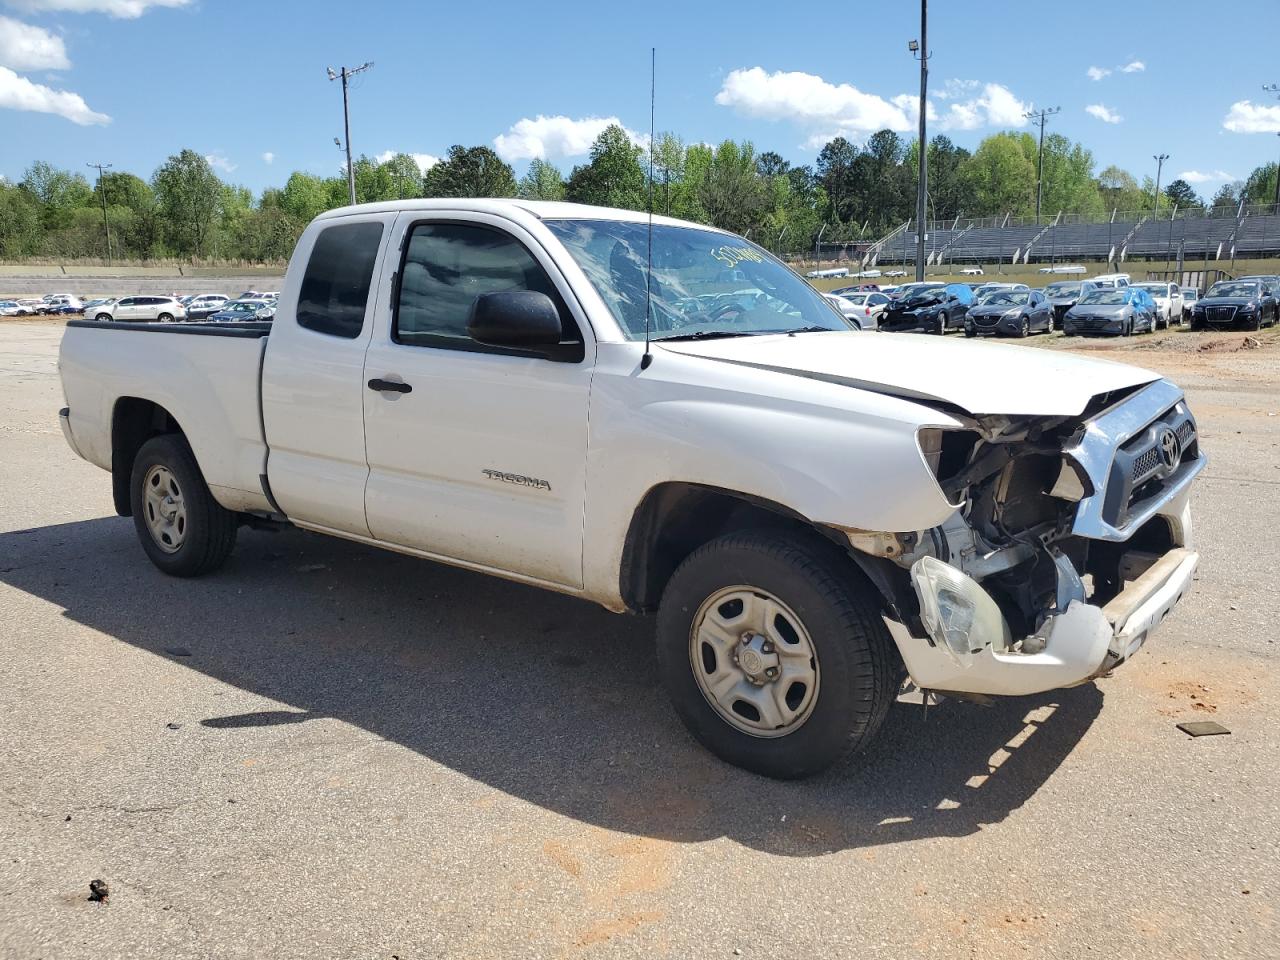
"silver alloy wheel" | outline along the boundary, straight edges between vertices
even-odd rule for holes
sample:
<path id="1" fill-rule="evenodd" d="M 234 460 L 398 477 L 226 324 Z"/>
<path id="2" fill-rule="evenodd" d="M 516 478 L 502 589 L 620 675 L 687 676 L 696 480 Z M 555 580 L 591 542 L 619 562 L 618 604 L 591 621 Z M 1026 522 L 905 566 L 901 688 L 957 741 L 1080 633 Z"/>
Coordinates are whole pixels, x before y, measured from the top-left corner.
<path id="1" fill-rule="evenodd" d="M 152 466 L 146 473 L 143 483 L 144 504 L 146 525 L 158 547 L 168 553 L 176 553 L 184 543 L 187 530 L 187 518 L 184 498 L 175 475 L 168 467 L 158 464 Z"/>
<path id="2" fill-rule="evenodd" d="M 770 738 L 791 734 L 809 718 L 817 701 L 819 686 L 818 658 L 812 640 L 800 619 L 781 600 L 755 587 L 736 585 L 718 590 L 702 604 L 693 619 L 690 634 L 690 665 L 701 692 L 716 712 L 735 729 L 755 737 Z"/>

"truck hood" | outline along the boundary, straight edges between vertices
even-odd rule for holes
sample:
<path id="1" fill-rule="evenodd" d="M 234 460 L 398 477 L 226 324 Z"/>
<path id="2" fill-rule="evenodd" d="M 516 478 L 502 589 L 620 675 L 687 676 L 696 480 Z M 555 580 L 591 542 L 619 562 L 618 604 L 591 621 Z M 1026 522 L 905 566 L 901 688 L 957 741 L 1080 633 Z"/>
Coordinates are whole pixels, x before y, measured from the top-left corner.
<path id="1" fill-rule="evenodd" d="M 1076 416 L 1083 412 L 1093 396 L 1157 381 L 1158 375 L 1136 367 L 1023 346 L 1004 345 L 909 334 L 831 332 L 664 343 L 662 349 L 717 362 L 731 363 L 780 373 L 838 383 L 896 397 L 959 408 L 972 415 L 1047 416 Z"/>

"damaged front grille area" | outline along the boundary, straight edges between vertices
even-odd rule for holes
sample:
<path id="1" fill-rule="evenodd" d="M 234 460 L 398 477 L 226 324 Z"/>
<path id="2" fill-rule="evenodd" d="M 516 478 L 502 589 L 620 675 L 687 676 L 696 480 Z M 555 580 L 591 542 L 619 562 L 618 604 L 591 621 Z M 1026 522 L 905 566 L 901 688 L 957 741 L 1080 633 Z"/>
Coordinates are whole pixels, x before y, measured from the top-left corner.
<path id="1" fill-rule="evenodd" d="M 1197 427 L 1179 389 L 1170 382 L 1160 379 L 1086 423 L 1075 445 L 1064 451 L 1089 477 L 1093 490 L 1079 502 L 1072 533 L 1097 540 L 1124 541 L 1165 504 L 1182 493 L 1206 463 L 1199 448 Z"/>

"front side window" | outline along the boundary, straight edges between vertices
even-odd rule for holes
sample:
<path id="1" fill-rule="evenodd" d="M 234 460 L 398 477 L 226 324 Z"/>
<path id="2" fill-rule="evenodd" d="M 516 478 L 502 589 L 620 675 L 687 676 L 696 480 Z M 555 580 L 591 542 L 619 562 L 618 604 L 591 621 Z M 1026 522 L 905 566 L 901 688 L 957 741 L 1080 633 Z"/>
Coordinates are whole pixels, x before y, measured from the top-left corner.
<path id="1" fill-rule="evenodd" d="M 518 352 L 485 347 L 473 341 L 466 329 L 471 309 L 479 295 L 505 291 L 534 291 L 547 295 L 557 307 L 564 329 L 563 343 L 582 344 L 582 336 L 549 276 L 529 251 L 511 235 L 497 229 L 475 224 L 451 223 L 421 223 L 412 227 L 403 263 L 393 325 L 393 339 L 402 344 L 507 353 Z"/>
<path id="2" fill-rule="evenodd" d="M 650 249 L 647 223 L 610 220 L 550 220 L 545 223 L 582 269 L 629 340 L 644 340 L 648 301 L 652 337 L 739 336 L 809 329 L 849 331 L 852 327 L 822 295 L 790 269 L 758 247 L 738 237 L 710 230 L 654 224 Z"/>
<path id="3" fill-rule="evenodd" d="M 383 226 L 377 222 L 338 223 L 323 229 L 316 239 L 301 285 L 296 316 L 299 326 L 324 334 L 350 339 L 358 337 L 362 328 Z"/>

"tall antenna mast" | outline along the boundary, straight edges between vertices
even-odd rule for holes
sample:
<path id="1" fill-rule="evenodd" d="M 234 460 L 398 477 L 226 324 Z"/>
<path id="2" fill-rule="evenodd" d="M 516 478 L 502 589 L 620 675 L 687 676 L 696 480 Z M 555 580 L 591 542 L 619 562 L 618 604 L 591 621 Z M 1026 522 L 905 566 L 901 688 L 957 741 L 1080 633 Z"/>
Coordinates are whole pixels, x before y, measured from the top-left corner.
<path id="1" fill-rule="evenodd" d="M 655 138 L 654 117 L 655 111 L 656 65 L 656 47 L 651 49 L 651 100 L 648 180 L 648 220 L 647 243 L 647 266 L 645 278 L 645 349 L 640 365 L 642 370 L 647 369 L 652 362 L 650 333 L 651 329 L 651 293 L 653 218 L 653 182 Z"/>

